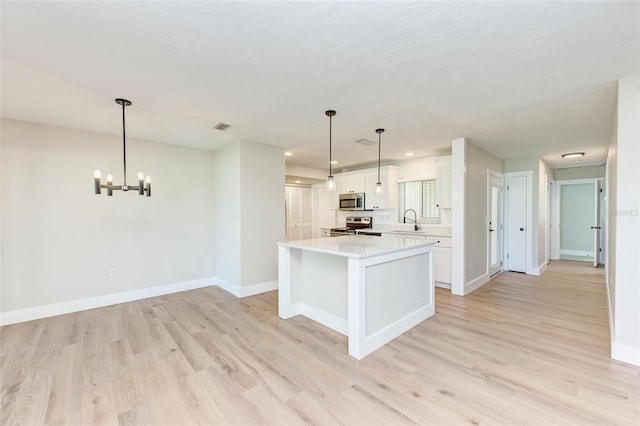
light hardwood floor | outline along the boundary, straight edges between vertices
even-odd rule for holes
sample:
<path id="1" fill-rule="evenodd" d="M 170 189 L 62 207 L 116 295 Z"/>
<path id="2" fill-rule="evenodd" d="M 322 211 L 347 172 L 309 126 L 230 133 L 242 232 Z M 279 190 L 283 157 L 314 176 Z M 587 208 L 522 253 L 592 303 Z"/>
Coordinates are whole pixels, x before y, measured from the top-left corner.
<path id="1" fill-rule="evenodd" d="M 565 425 L 604 424 L 637 425 L 640 418 L 640 368 L 610 361 L 606 295 L 602 270 L 576 262 L 553 262 L 542 278 L 506 272 L 465 298 L 451 296 L 447 291 L 437 288 L 437 314 L 359 362 L 347 356 L 346 337 L 300 316 L 286 321 L 277 318 L 277 291 L 240 300 L 215 287 L 186 292 L 4 327 L 0 331 L 0 424 L 72 424 L 173 425 L 326 424 L 368 425 L 373 424 L 498 424 Z"/>

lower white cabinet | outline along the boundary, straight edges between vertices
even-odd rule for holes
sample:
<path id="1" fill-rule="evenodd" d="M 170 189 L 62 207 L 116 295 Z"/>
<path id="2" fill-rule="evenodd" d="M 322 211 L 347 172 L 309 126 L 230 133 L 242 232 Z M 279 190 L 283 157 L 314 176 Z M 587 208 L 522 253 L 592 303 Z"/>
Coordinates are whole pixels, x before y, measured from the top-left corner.
<path id="1" fill-rule="evenodd" d="M 451 256 L 451 237 L 436 237 L 420 235 L 414 235 L 403 233 L 402 234 L 390 232 L 383 232 L 382 235 L 386 237 L 407 237 L 432 240 L 436 240 L 433 251 L 433 261 L 434 279 L 436 287 L 451 288 L 452 275 Z"/>
<path id="2" fill-rule="evenodd" d="M 433 254 L 434 272 L 434 281 L 445 284 L 440 287 L 450 288 L 452 272 L 451 261 L 451 238 L 439 238 L 434 248 Z"/>

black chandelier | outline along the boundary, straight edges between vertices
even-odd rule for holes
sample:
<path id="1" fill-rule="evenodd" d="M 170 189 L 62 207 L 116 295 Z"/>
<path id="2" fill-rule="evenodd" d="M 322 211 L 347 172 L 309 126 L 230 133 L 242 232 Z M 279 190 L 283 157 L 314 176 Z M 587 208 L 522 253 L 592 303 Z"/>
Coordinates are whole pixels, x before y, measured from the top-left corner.
<path id="1" fill-rule="evenodd" d="M 113 185 L 113 176 L 109 173 L 106 178 L 107 184 L 101 184 L 101 174 L 100 170 L 94 170 L 94 186 L 95 194 L 101 194 L 103 189 L 107 189 L 107 195 L 112 196 L 114 190 L 130 191 L 137 191 L 139 195 L 145 195 L 150 198 L 151 192 L 151 180 L 150 176 L 145 177 L 142 172 L 138 172 L 138 186 L 127 185 L 126 174 L 126 144 L 125 121 L 125 107 L 133 104 L 125 99 L 118 98 L 114 101 L 122 107 L 123 143 L 123 155 L 124 177 L 124 181 L 123 185 Z"/>

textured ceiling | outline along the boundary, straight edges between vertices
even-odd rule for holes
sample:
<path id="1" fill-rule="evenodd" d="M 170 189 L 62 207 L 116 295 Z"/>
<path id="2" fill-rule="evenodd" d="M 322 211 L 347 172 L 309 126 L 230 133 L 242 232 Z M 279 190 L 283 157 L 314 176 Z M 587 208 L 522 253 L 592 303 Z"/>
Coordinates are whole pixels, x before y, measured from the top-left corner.
<path id="1" fill-rule="evenodd" d="M 128 136 L 210 149 L 237 138 L 278 145 L 294 153 L 288 163 L 324 168 L 328 166 L 328 118 L 323 114 L 326 109 L 338 110 L 333 122 L 334 157 L 342 167 L 377 160 L 377 145 L 365 146 L 353 142 L 363 138 L 377 140 L 375 129 L 383 126 L 382 158 L 388 161 L 403 159 L 405 151 L 413 151 L 414 157 L 449 152 L 451 139 L 467 137 L 502 159 L 542 155 L 553 167 L 572 164 L 559 158 L 560 153 L 577 150 L 588 152 L 582 163 L 604 162 L 614 119 L 617 79 L 640 72 L 640 3 L 636 2 L 93 2 L 1 2 L 1 114 L 5 117 L 120 135 L 120 111 L 112 99 L 122 96 L 134 102 L 127 112 Z M 220 121 L 232 125 L 224 132 L 212 128 Z"/>

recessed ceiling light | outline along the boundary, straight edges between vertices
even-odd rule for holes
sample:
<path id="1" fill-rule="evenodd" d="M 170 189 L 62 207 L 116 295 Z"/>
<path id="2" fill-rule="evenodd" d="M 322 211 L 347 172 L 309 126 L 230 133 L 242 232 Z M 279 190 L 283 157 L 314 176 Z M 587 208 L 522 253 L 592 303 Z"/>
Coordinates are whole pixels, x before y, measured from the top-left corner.
<path id="1" fill-rule="evenodd" d="M 300 184 L 302 182 L 300 180 L 296 180 L 295 182 L 296 184 Z"/>
<path id="2" fill-rule="evenodd" d="M 575 152 L 571 153 L 567 153 L 562 155 L 562 158 L 576 158 L 584 156 L 586 154 L 583 152 Z"/>
<path id="3" fill-rule="evenodd" d="M 410 157 L 414 155 L 413 152 L 407 152 L 406 151 L 405 156 Z"/>
<path id="4" fill-rule="evenodd" d="M 284 155 L 288 157 L 292 156 L 293 154 L 293 153 L 289 151 L 285 151 L 287 152 L 284 152 Z"/>
<path id="5" fill-rule="evenodd" d="M 330 163 L 334 165 L 339 163 L 337 162 L 339 161 L 334 160 L 333 159 Z"/>

